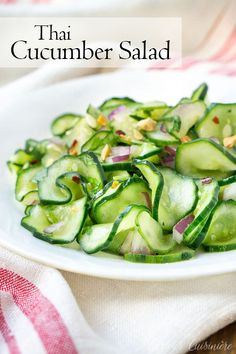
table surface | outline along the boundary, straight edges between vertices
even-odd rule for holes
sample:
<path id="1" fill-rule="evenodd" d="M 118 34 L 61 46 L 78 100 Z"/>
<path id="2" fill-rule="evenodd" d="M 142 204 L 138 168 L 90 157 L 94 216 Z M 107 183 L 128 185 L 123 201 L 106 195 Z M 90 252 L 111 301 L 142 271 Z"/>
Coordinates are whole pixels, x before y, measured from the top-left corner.
<path id="1" fill-rule="evenodd" d="M 212 335 L 203 341 L 197 346 L 195 350 L 190 351 L 186 354 L 235 354 L 236 352 L 236 322 L 234 322 L 216 333 Z"/>

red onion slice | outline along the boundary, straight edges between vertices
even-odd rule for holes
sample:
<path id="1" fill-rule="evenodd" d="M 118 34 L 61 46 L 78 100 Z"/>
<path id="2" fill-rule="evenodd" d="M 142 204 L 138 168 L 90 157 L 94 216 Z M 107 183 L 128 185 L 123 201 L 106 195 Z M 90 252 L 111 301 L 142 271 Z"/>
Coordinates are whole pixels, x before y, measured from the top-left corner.
<path id="1" fill-rule="evenodd" d="M 106 162 L 110 163 L 114 162 L 120 162 L 129 160 L 131 150 L 130 146 L 115 146 L 117 147 L 112 147 L 111 157 L 110 155 L 106 160 Z"/>
<path id="2" fill-rule="evenodd" d="M 59 230 L 64 224 L 64 222 L 60 221 L 60 222 L 53 224 L 44 229 L 43 232 L 49 234 L 53 234 L 54 232 Z"/>
<path id="3" fill-rule="evenodd" d="M 115 162 L 120 162 L 129 160 L 130 155 L 124 155 L 120 156 L 115 156 L 111 158 L 113 162 L 117 163 Z"/>
<path id="4" fill-rule="evenodd" d="M 212 178 L 208 177 L 201 179 L 202 184 L 210 184 L 212 182 Z"/>
<path id="5" fill-rule="evenodd" d="M 181 243 L 183 239 L 183 234 L 185 230 L 188 226 L 190 224 L 191 224 L 194 219 L 194 217 L 193 215 L 189 215 L 179 221 L 174 227 L 173 230 L 173 238 L 177 243 Z"/>
<path id="6" fill-rule="evenodd" d="M 126 108 L 127 107 L 120 105 L 122 106 L 120 106 L 116 108 L 111 112 L 110 113 L 108 116 L 108 119 L 111 120 L 115 119 L 116 115 L 125 110 Z"/>
<path id="7" fill-rule="evenodd" d="M 165 146 L 164 151 L 168 153 L 170 155 L 175 156 L 176 154 L 176 148 L 169 146 Z"/>
<path id="8" fill-rule="evenodd" d="M 129 155 L 131 150 L 130 147 L 131 146 L 114 146 L 116 147 L 112 147 L 112 150 L 111 155 L 114 156 Z"/>
<path id="9" fill-rule="evenodd" d="M 168 167 L 170 168 L 174 168 L 175 166 L 175 157 L 173 156 L 167 156 L 163 158 L 162 158 L 161 162 L 162 166 Z"/>

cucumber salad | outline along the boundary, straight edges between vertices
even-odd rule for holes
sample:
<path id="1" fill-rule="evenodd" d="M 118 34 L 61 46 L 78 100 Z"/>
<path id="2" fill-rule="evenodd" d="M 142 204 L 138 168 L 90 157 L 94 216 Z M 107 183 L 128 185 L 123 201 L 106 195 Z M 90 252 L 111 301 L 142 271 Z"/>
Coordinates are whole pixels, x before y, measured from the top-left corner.
<path id="1" fill-rule="evenodd" d="M 51 126 L 52 137 L 39 141 L 32 139 L 27 140 L 23 149 L 18 149 L 7 163 L 10 171 L 16 176 L 15 199 L 24 206 L 25 212 L 20 224 L 36 237 L 48 242 L 82 250 L 90 255 L 101 251 L 123 256 L 125 260 L 133 262 L 156 263 L 166 263 L 191 259 L 199 251 L 211 252 L 226 251 L 236 249 L 236 103 L 209 103 L 207 96 L 208 87 L 204 82 L 188 97 L 182 98 L 174 107 L 159 101 L 142 103 L 127 97 L 114 97 L 107 100 L 98 107 L 89 105 L 85 114 L 67 113 L 55 118 Z"/>

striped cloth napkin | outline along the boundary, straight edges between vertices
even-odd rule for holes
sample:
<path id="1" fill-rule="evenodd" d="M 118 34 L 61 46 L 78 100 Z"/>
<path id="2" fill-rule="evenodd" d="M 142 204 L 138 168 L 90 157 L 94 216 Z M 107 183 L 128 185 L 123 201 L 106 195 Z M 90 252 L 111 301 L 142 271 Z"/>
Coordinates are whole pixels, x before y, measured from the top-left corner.
<path id="1" fill-rule="evenodd" d="M 76 353 L 87 354 L 140 353 L 155 354 L 180 354 L 193 349 L 195 344 L 217 330 L 236 320 L 236 273 L 200 279 L 167 283 L 163 282 L 144 283 L 126 282 L 94 278 L 65 272 L 61 272 L 25 259 L 0 247 L 0 353 L 25 354 L 59 354 L 71 354 Z M 221 33 L 222 18 L 218 18 L 217 26 L 209 32 L 196 55 L 184 59 L 181 68 L 177 69 L 171 64 L 165 69 L 159 69 L 157 65 L 147 70 L 186 70 L 232 76 L 236 75 L 236 29 L 232 25 L 226 36 L 223 45 L 217 47 L 208 57 L 204 55 L 205 46 Z M 8 98 L 28 92 L 50 84 L 83 74 L 91 74 L 80 69 L 42 68 L 0 90 L 1 103 Z M 230 342 L 224 344 L 230 346 Z"/>
<path id="2" fill-rule="evenodd" d="M 100 354 L 117 353 L 109 344 L 95 334 L 85 320 L 71 292 L 70 288 L 60 273 L 56 270 L 45 267 L 13 254 L 4 249 L 0 249 L 0 350 L 1 354 L 9 353 L 14 354 L 44 354 L 48 353 L 53 354 L 74 354 L 79 353 L 92 354 L 96 353 Z"/>

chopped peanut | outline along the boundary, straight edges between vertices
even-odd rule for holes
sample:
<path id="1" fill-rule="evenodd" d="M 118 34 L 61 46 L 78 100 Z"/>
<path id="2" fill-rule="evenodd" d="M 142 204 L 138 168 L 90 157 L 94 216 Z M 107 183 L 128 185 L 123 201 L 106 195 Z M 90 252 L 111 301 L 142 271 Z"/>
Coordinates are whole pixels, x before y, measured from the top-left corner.
<path id="1" fill-rule="evenodd" d="M 134 131 L 134 138 L 137 140 L 142 140 L 143 139 L 143 135 L 136 129 Z"/>
<path id="2" fill-rule="evenodd" d="M 117 181 L 113 181 L 112 185 L 111 186 L 112 189 L 115 189 L 119 184 L 119 182 Z"/>
<path id="3" fill-rule="evenodd" d="M 156 127 L 156 123 L 153 119 L 149 118 L 144 119 L 140 120 L 137 124 L 137 128 L 141 130 L 150 131 L 154 131 Z"/>
<path id="4" fill-rule="evenodd" d="M 182 143 L 186 143 L 192 140 L 191 139 L 190 137 L 186 135 L 187 136 L 184 136 L 180 139 Z"/>
<path id="5" fill-rule="evenodd" d="M 72 144 L 68 151 L 70 155 L 77 155 L 78 153 L 78 140 L 75 139 Z"/>
<path id="6" fill-rule="evenodd" d="M 102 126 L 106 126 L 107 122 L 108 122 L 106 117 L 103 115 L 99 115 L 99 117 L 97 119 L 97 123 Z"/>
<path id="7" fill-rule="evenodd" d="M 226 148 L 233 148 L 234 146 L 235 144 L 236 146 L 236 135 L 228 137 L 227 137 L 223 139 L 223 143 Z"/>
<path id="8" fill-rule="evenodd" d="M 107 144 L 106 144 L 103 149 L 101 153 L 101 157 L 102 161 L 105 161 L 108 156 L 110 156 L 111 152 L 111 149 L 109 145 Z"/>

